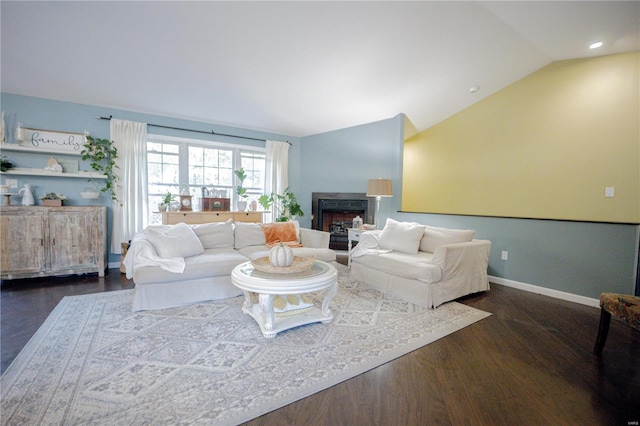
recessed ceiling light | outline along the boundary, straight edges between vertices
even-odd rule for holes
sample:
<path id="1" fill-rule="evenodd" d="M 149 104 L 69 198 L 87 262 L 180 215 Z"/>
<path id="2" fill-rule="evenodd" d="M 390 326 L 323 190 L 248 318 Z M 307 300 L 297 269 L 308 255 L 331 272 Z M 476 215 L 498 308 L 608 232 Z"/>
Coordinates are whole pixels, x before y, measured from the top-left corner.
<path id="1" fill-rule="evenodd" d="M 589 48 L 591 49 L 595 49 L 599 48 L 603 46 L 603 42 L 599 41 L 597 42 L 593 42 L 595 43 L 590 44 Z"/>
<path id="2" fill-rule="evenodd" d="M 474 86 L 469 89 L 470 94 L 471 93 L 475 93 L 479 91 L 480 87 L 478 86 Z"/>

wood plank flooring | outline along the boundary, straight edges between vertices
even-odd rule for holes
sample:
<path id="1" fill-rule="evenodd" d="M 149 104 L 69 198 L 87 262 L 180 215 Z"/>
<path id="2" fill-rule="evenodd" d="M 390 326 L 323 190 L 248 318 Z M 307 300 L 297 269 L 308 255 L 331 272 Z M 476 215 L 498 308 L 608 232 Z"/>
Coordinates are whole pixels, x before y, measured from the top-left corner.
<path id="1" fill-rule="evenodd" d="M 247 425 L 541 425 L 637 425 L 640 419 L 640 333 L 617 321 L 612 321 L 609 337 L 601 359 L 592 354 L 599 321 L 599 309 L 576 304 L 493 284 L 491 291 L 461 299 L 462 303 L 493 313 L 491 317 L 361 375 L 248 422 Z M 104 278 L 92 276 L 13 281 L 4 281 L 1 288 L 0 309 L 1 333 L 0 348 L 3 373 L 63 296 L 133 288 L 133 283 L 113 268 Z"/>

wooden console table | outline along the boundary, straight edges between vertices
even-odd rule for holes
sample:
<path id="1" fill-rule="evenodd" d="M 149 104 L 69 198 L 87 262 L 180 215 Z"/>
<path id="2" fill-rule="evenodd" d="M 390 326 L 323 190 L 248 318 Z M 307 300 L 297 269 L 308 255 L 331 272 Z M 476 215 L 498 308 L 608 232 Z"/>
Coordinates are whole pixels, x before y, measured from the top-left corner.
<path id="1" fill-rule="evenodd" d="M 176 224 L 182 222 L 189 224 L 198 224 L 214 222 L 225 222 L 231 218 L 235 222 L 256 222 L 261 223 L 263 220 L 263 212 L 249 212 L 213 211 L 186 211 L 184 212 L 176 211 L 170 212 L 159 212 L 162 216 L 162 224 Z"/>

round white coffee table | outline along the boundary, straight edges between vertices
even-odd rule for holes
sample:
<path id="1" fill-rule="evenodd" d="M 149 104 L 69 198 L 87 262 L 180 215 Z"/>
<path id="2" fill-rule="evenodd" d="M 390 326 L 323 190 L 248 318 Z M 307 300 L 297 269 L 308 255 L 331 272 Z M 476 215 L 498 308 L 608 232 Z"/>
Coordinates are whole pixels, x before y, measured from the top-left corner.
<path id="1" fill-rule="evenodd" d="M 290 274 L 267 273 L 255 269 L 251 262 L 242 263 L 234 268 L 231 275 L 232 283 L 243 291 L 245 298 L 243 305 L 243 311 L 253 317 L 259 325 L 264 337 L 271 338 L 275 337 L 277 333 L 294 327 L 317 322 L 328 323 L 332 322 L 333 316 L 329 308 L 329 304 L 337 292 L 337 271 L 333 265 L 320 261 L 314 261 L 312 267 L 304 271 Z M 297 313 L 295 309 L 287 312 L 276 313 L 273 306 L 274 298 L 278 295 L 301 295 L 326 289 L 321 308 L 311 305 Z M 252 302 L 251 293 L 258 293 L 259 303 L 255 304 Z"/>

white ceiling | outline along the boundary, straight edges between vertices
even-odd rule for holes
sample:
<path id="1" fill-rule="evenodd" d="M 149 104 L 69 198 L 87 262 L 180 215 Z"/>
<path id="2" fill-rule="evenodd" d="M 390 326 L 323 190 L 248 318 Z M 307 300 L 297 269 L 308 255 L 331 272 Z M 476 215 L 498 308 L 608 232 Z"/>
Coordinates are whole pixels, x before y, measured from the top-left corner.
<path id="1" fill-rule="evenodd" d="M 177 2 L 155 1 L 129 2 L 21 2 L 1 1 L 1 91 L 241 127 L 294 136 L 304 136 L 385 119 L 404 112 L 418 130 L 425 129 L 553 61 L 640 50 L 640 1 L 596 1 L 404 2 Z M 590 52 L 588 43 L 602 39 L 605 47 Z M 477 93 L 469 94 L 470 86 L 481 86 Z"/>

